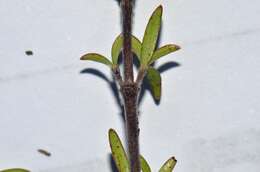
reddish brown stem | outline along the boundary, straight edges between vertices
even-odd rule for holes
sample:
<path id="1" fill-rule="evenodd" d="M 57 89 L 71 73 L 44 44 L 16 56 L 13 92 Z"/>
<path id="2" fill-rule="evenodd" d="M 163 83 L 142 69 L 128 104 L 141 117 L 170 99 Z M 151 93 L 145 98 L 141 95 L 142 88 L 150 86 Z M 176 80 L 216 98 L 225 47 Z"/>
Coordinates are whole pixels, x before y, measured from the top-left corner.
<path id="1" fill-rule="evenodd" d="M 125 81 L 129 83 L 133 82 L 133 56 L 131 50 L 131 42 L 132 16 L 132 5 L 131 0 L 123 0 L 122 5 L 123 24 L 123 51 L 124 69 L 124 73 Z"/>
<path id="2" fill-rule="evenodd" d="M 129 155 L 131 172 L 140 172 L 139 147 L 139 135 L 137 102 L 139 91 L 138 85 L 134 83 L 133 68 L 133 57 L 131 49 L 131 40 L 132 18 L 132 0 L 123 0 L 121 6 L 122 4 L 123 26 L 123 49 L 124 71 L 124 80 L 121 86 L 121 92 L 123 96 L 126 121 L 127 136 L 128 146 L 128 151 Z"/>
<path id="3" fill-rule="evenodd" d="M 139 88 L 136 83 L 132 83 L 130 84 L 126 84 L 121 87 L 121 91 L 123 96 L 124 101 L 124 105 L 126 121 L 127 136 L 128 146 L 128 150 L 130 162 L 131 172 L 140 172 L 139 148 L 139 137 L 138 116 L 137 102 L 138 98 Z"/>

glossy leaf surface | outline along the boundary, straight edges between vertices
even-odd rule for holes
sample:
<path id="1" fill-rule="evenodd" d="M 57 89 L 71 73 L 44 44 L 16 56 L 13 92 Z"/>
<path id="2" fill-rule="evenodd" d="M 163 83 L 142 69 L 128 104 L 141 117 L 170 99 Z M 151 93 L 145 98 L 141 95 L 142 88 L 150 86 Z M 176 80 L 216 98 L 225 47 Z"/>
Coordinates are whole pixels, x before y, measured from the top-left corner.
<path id="1" fill-rule="evenodd" d="M 162 12 L 162 6 L 160 5 L 153 13 L 149 20 L 148 24 L 147 24 L 145 32 L 142 43 L 141 58 L 141 64 L 145 66 L 147 66 L 150 60 L 151 59 L 155 49 L 158 37 L 161 24 Z"/>
<path id="2" fill-rule="evenodd" d="M 11 169 L 1 170 L 0 172 L 31 172 L 29 171 L 24 169 L 18 168 L 13 168 L 15 169 Z"/>
<path id="3" fill-rule="evenodd" d="M 172 157 L 166 161 L 163 165 L 159 171 L 160 172 L 172 172 L 177 162 L 177 160 L 173 157 Z"/>
<path id="4" fill-rule="evenodd" d="M 115 162 L 117 168 L 119 172 L 130 172 L 130 167 L 128 159 L 125 151 L 119 137 L 115 131 L 116 130 L 110 129 L 109 132 L 109 140 L 110 146 L 112 153 L 113 158 Z"/>
<path id="5" fill-rule="evenodd" d="M 155 69 L 151 67 L 149 67 L 147 71 L 147 77 L 151 90 L 153 96 L 157 101 L 160 100 L 161 96 L 161 77 L 159 71 L 158 71 Z"/>
<path id="6" fill-rule="evenodd" d="M 151 172 L 151 169 L 148 163 L 144 158 L 144 157 L 140 155 L 140 159 L 142 172 Z"/>
<path id="7" fill-rule="evenodd" d="M 118 63 L 118 59 L 123 46 L 123 37 L 121 33 L 115 40 L 112 46 L 111 55 L 112 56 L 112 60 L 113 64 L 117 65 Z M 140 58 L 141 54 L 141 49 L 142 45 L 139 39 L 132 35 L 131 39 L 132 47 L 132 52 L 135 53 L 138 58 Z"/>
<path id="8" fill-rule="evenodd" d="M 156 50 L 153 55 L 149 63 L 150 64 L 151 64 L 160 58 L 167 55 L 180 49 L 181 48 L 177 45 L 171 44 L 167 45 L 166 45 Z"/>
<path id="9" fill-rule="evenodd" d="M 89 53 L 84 55 L 79 59 L 82 60 L 88 60 L 98 62 L 109 66 L 110 68 L 112 65 L 112 63 L 105 57 L 99 54 L 93 53 Z"/>

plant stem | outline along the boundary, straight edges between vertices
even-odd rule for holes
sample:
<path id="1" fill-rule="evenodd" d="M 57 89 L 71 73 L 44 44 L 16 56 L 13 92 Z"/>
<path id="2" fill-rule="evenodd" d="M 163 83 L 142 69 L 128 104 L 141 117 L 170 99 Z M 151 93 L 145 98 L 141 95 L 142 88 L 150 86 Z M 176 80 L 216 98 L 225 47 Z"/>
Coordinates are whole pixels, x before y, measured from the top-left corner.
<path id="1" fill-rule="evenodd" d="M 123 0 L 122 5 L 123 24 L 123 49 L 124 67 L 124 71 L 125 81 L 128 83 L 132 83 L 133 81 L 133 56 L 131 50 L 131 42 L 132 16 L 132 5 L 131 0 Z"/>
<path id="2" fill-rule="evenodd" d="M 138 110 L 137 103 L 139 88 L 136 83 L 131 83 L 133 84 L 128 84 L 121 87 L 121 91 L 123 95 L 126 121 L 127 136 L 128 146 L 128 151 L 129 155 L 131 172 L 140 172 L 139 148 L 139 137 L 138 116 Z"/>
<path id="3" fill-rule="evenodd" d="M 130 163 L 131 172 L 140 172 L 139 148 L 139 138 L 138 115 L 138 111 L 137 102 L 139 91 L 140 90 L 138 86 L 134 81 L 133 70 L 133 55 L 131 49 L 131 40 L 132 18 L 132 0 L 123 0 L 121 6 L 122 4 L 123 26 L 123 50 L 124 72 L 124 81 L 121 87 L 121 92 L 123 96 L 126 121 L 127 136 L 128 148 Z"/>

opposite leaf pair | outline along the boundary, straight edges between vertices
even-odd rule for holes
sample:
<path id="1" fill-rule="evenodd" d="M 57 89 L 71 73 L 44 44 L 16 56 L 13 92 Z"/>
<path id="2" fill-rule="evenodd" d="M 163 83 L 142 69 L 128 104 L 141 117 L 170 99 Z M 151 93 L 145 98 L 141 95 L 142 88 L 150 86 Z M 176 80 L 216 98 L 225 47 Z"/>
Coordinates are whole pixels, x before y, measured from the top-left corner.
<path id="1" fill-rule="evenodd" d="M 132 51 L 136 56 L 140 62 L 140 66 L 139 71 L 144 70 L 147 74 L 147 78 L 149 82 L 153 97 L 157 100 L 160 100 L 161 94 L 161 78 L 160 74 L 158 70 L 151 66 L 155 61 L 164 56 L 176 51 L 181 48 L 177 45 L 173 44 L 169 44 L 155 50 L 158 39 L 160 29 L 161 25 L 162 15 L 162 6 L 159 6 L 153 13 L 149 20 L 149 21 L 146 27 L 142 42 L 133 35 L 131 39 L 132 47 Z M 112 46 L 111 52 L 112 60 L 111 62 L 107 57 L 94 53 L 89 53 L 82 56 L 80 60 L 89 60 L 98 62 L 104 64 L 108 66 L 113 70 L 118 68 L 118 61 L 120 53 L 122 49 L 123 43 L 123 37 L 121 33 L 115 40 Z"/>
<path id="2" fill-rule="evenodd" d="M 130 172 L 130 168 L 129 161 L 120 139 L 115 130 L 111 129 L 109 131 L 109 141 L 112 153 L 113 161 L 114 159 L 117 168 L 119 172 Z M 160 168 L 159 172 L 172 172 L 174 167 L 175 167 L 177 161 L 176 160 L 174 157 L 172 157 L 164 163 L 162 167 Z M 140 155 L 140 159 L 142 172 L 151 172 L 151 169 L 149 165 L 142 155 Z"/>

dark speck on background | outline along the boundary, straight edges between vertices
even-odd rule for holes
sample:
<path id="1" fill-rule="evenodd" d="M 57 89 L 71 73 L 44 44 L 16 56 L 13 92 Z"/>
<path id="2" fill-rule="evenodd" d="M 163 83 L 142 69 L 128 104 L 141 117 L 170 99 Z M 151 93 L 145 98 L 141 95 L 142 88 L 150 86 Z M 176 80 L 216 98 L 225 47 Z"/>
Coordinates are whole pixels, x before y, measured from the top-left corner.
<path id="1" fill-rule="evenodd" d="M 27 50 L 26 52 L 25 50 L 26 55 L 30 56 L 34 54 L 33 53 L 31 50 Z"/>
<path id="2" fill-rule="evenodd" d="M 47 151 L 42 149 L 38 149 L 37 151 L 41 154 L 49 157 L 51 156 L 51 153 Z"/>

